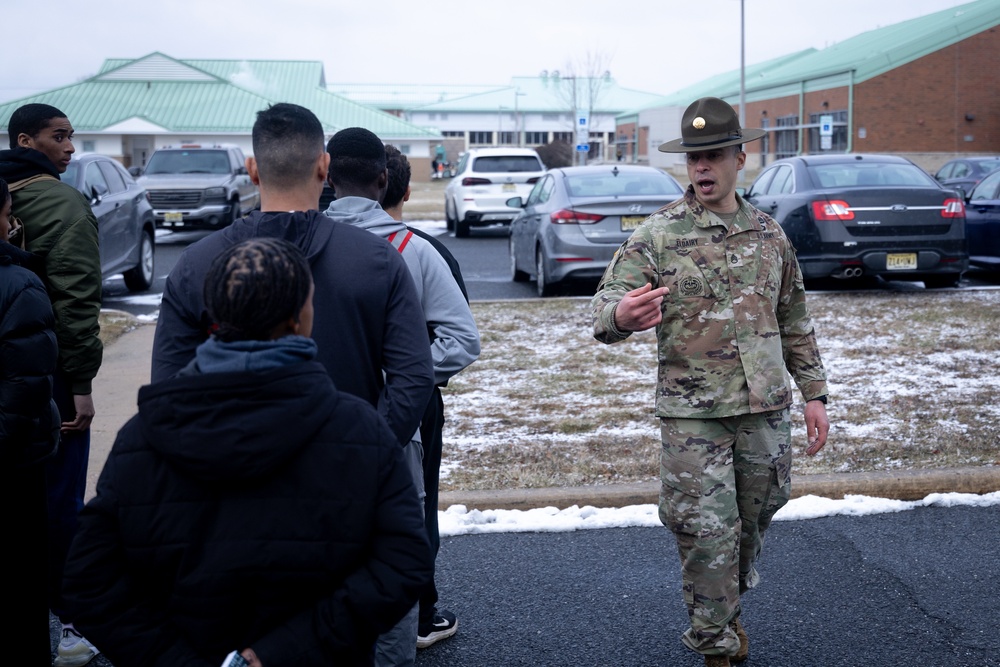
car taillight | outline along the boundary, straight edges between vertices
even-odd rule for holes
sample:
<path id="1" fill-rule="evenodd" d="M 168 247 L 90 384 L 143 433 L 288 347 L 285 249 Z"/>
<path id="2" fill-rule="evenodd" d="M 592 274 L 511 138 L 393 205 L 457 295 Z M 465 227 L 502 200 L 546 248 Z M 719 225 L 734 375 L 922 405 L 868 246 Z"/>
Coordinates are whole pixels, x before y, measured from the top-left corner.
<path id="1" fill-rule="evenodd" d="M 605 218 L 601 215 L 578 212 L 566 209 L 561 209 L 550 214 L 550 221 L 554 224 L 593 224 Z"/>
<path id="2" fill-rule="evenodd" d="M 489 179 L 476 177 L 465 177 L 462 181 L 462 186 L 487 185 L 492 183 Z"/>
<path id="3" fill-rule="evenodd" d="M 846 221 L 854 219 L 854 214 L 847 202 L 840 200 L 823 200 L 812 202 L 812 210 L 815 221 Z"/>
<path id="4" fill-rule="evenodd" d="M 950 198 L 945 200 L 942 211 L 942 217 L 947 218 L 956 218 L 965 216 L 964 202 L 960 199 Z"/>

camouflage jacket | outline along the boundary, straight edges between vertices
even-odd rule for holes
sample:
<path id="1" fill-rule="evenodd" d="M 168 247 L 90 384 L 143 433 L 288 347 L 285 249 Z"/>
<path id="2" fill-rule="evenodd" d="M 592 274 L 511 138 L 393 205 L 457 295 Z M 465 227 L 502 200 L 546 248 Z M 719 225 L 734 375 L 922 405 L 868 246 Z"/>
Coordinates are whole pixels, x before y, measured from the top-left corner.
<path id="1" fill-rule="evenodd" d="M 670 288 L 663 304 L 663 319 L 657 328 L 658 356 L 657 416 L 678 418 L 713 418 L 783 409 L 792 403 L 789 372 L 807 401 L 827 394 L 826 378 L 806 304 L 802 276 L 791 244 L 775 221 L 738 197 L 740 210 L 728 229 L 725 222 L 700 205 L 690 187 L 684 197 L 651 215 L 616 252 L 592 301 L 594 338 L 612 344 L 630 335 L 615 328 L 614 312 L 624 293 L 649 283 Z"/>

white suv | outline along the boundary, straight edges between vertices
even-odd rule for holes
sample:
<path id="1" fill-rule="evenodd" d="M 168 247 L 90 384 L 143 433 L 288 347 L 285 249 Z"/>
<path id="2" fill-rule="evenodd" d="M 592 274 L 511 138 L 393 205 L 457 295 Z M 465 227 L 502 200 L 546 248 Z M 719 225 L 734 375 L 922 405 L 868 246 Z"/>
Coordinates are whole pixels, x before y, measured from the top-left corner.
<path id="1" fill-rule="evenodd" d="M 448 230 L 454 229 L 456 238 L 468 237 L 470 226 L 483 226 L 498 223 L 509 225 L 512 219 L 518 215 L 520 209 L 508 207 L 506 201 L 517 196 L 526 199 L 534 185 L 545 172 L 545 168 L 536 150 L 525 148 L 500 147 L 472 149 L 461 156 L 455 175 L 445 190 L 445 213 Z"/>

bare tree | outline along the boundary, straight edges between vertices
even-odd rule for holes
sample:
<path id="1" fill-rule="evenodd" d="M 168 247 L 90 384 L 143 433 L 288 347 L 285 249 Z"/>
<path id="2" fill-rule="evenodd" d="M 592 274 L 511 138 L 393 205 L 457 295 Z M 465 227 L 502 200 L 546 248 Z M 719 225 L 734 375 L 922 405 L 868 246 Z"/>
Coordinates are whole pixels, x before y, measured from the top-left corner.
<path id="1" fill-rule="evenodd" d="M 568 61 L 563 74 L 555 71 L 549 78 L 554 81 L 551 87 L 552 92 L 570 112 L 574 137 L 577 129 L 577 119 L 583 112 L 590 120 L 602 96 L 612 84 L 610 73 L 608 69 L 610 58 L 606 53 L 594 51 L 588 49 L 583 58 L 576 61 Z M 578 157 L 581 164 L 586 164 L 587 154 L 581 152 Z"/>

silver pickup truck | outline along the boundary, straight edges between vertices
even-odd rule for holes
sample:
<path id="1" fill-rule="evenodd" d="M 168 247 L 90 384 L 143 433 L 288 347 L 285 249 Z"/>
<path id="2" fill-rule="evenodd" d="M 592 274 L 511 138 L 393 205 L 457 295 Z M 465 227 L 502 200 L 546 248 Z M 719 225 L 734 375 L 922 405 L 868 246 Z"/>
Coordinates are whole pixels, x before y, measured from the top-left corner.
<path id="1" fill-rule="evenodd" d="M 259 205 L 259 191 L 251 181 L 246 169 L 244 156 L 240 148 L 231 146 L 213 146 L 186 145 L 159 149 L 154 152 L 137 180 L 147 190 L 154 212 L 156 226 L 165 229 L 186 228 L 216 229 L 227 226 Z"/>

